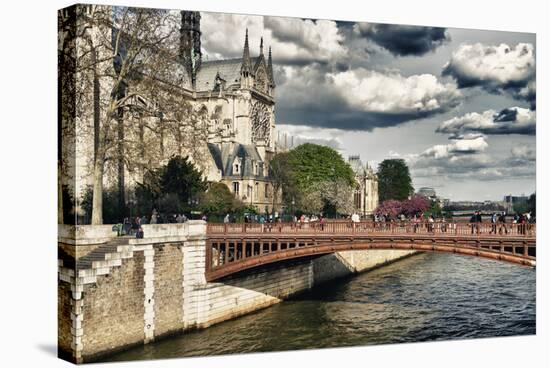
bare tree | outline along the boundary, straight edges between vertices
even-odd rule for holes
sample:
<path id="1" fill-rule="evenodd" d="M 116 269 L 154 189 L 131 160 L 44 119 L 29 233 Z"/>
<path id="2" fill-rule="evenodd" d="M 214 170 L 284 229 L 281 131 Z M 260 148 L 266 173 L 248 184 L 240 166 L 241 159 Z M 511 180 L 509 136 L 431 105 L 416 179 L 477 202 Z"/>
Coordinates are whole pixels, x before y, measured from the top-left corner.
<path id="1" fill-rule="evenodd" d="M 195 111 L 188 101 L 190 96 L 182 87 L 186 76 L 178 62 L 178 41 L 177 14 L 162 10 L 101 6 L 82 6 L 77 28 L 79 33 L 77 42 L 79 58 L 76 63 L 76 87 L 80 92 L 76 98 L 79 120 L 93 121 L 93 125 L 83 123 L 79 134 L 93 136 L 93 156 L 92 169 L 93 187 L 92 224 L 102 224 L 103 188 L 105 175 L 111 170 L 120 177 L 121 170 L 150 167 L 165 156 L 163 147 L 166 135 L 173 135 L 178 151 L 184 146 L 195 147 L 194 143 L 205 139 L 206 130 L 200 128 L 207 125 L 207 114 Z"/>

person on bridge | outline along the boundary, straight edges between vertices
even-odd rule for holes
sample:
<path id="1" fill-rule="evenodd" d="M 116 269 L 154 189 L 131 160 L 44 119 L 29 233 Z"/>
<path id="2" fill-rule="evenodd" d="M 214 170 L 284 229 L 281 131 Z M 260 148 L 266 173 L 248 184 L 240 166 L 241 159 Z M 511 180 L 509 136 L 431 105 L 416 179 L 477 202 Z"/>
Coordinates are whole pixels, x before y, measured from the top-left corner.
<path id="1" fill-rule="evenodd" d="M 491 217 L 491 229 L 490 234 L 496 234 L 497 232 L 497 223 L 498 217 L 496 213 L 493 213 Z"/>
<path id="2" fill-rule="evenodd" d="M 226 224 L 230 222 L 230 218 L 229 214 L 225 214 L 227 215 L 224 217 L 224 223 Z"/>
<path id="3" fill-rule="evenodd" d="M 498 219 L 499 225 L 499 234 L 502 234 L 502 230 L 504 229 L 505 234 L 508 234 L 508 232 L 506 224 L 506 216 L 505 212 L 502 212 L 499 217 Z"/>

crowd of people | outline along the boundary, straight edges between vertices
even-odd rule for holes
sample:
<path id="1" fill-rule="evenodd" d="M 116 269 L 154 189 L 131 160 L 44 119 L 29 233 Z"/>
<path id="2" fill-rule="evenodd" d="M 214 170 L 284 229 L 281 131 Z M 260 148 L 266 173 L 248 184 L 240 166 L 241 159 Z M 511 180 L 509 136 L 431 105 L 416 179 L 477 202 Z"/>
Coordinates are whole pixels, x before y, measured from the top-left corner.
<path id="1" fill-rule="evenodd" d="M 426 216 L 422 213 L 412 216 L 401 214 L 397 216 L 391 216 L 387 214 L 375 214 L 371 217 L 363 218 L 356 213 L 335 220 L 347 222 L 352 226 L 363 221 L 374 223 L 374 228 L 390 228 L 394 226 L 412 225 L 414 233 L 424 228 L 428 232 L 444 232 L 456 230 L 457 221 L 449 221 L 444 217 Z M 124 218 L 123 223 L 114 226 L 113 230 L 119 231 L 119 235 L 135 235 L 137 239 L 144 236 L 142 225 L 147 224 L 182 223 L 188 221 L 188 217 L 184 213 L 167 215 L 159 213 L 155 208 L 150 216 L 137 216 L 132 218 L 128 217 Z M 512 231 L 523 234 L 530 229 L 529 225 L 536 222 L 535 217 L 531 212 L 516 214 L 510 218 L 505 212 L 495 213 L 489 216 L 490 229 L 489 234 L 507 234 Z M 285 222 L 290 221 L 295 226 L 302 228 L 306 226 L 319 226 L 322 230 L 328 219 L 322 214 L 301 214 L 297 216 L 290 216 Z M 244 223 L 256 223 L 269 225 L 283 222 L 283 218 L 276 212 L 270 214 L 245 214 L 243 219 Z M 469 220 L 471 234 L 478 234 L 489 229 L 488 225 L 484 227 L 480 224 L 484 222 L 481 211 L 475 211 Z M 225 224 L 238 222 L 238 218 L 228 213 L 222 218 Z M 208 221 L 207 215 L 202 215 L 201 220 Z"/>

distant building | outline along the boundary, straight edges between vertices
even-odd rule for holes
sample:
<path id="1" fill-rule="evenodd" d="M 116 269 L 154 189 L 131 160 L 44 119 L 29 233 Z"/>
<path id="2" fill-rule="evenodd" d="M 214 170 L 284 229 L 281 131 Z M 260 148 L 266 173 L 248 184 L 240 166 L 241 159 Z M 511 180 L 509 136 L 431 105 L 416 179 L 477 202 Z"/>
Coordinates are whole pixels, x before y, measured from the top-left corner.
<path id="1" fill-rule="evenodd" d="M 422 187 L 418 190 L 417 194 L 434 200 L 437 198 L 436 193 L 434 189 L 430 187 Z"/>
<path id="2" fill-rule="evenodd" d="M 358 185 L 353 194 L 353 201 L 355 209 L 360 216 L 369 216 L 373 214 L 375 209 L 378 207 L 379 200 L 378 189 L 378 178 L 371 167 L 368 164 L 364 165 L 360 159 L 359 154 L 354 156 L 349 156 L 348 161 L 355 174 L 355 179 Z"/>

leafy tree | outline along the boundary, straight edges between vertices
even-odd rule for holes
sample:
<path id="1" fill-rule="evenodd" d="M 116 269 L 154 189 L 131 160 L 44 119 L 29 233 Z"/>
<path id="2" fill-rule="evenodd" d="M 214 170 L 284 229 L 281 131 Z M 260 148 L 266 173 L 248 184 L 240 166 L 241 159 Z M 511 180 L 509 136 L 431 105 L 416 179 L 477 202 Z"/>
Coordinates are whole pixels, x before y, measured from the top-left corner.
<path id="1" fill-rule="evenodd" d="M 329 183 L 338 183 L 340 192 L 345 191 L 355 185 L 354 172 L 337 151 L 329 147 L 308 143 L 299 146 L 288 153 L 288 165 L 290 169 L 287 178 L 289 182 L 286 188 L 291 190 L 284 195 L 287 203 L 294 200 L 296 205 L 295 209 L 300 211 L 311 212 L 320 212 L 326 207 L 330 209 L 332 204 L 334 211 L 337 208 L 342 209 L 342 205 L 341 201 L 335 201 L 335 197 L 341 197 L 336 192 L 332 193 L 323 193 L 321 187 L 334 187 Z"/>
<path id="2" fill-rule="evenodd" d="M 411 198 L 403 201 L 393 200 L 386 200 L 379 205 L 375 211 L 376 214 L 381 215 L 388 215 L 392 217 L 395 217 L 402 214 L 411 217 L 423 213 L 428 214 L 432 214 L 432 210 L 434 215 L 442 213 L 436 201 L 432 202 L 424 196 L 416 195 Z M 438 207 L 433 207 L 434 203 Z"/>
<path id="3" fill-rule="evenodd" d="M 530 195 L 527 201 L 527 211 L 532 213 L 532 215 L 536 216 L 536 193 L 534 193 Z"/>
<path id="4" fill-rule="evenodd" d="M 173 193 L 177 195 L 182 204 L 188 204 L 190 205 L 197 202 L 199 193 L 200 193 L 206 190 L 206 183 L 202 180 L 202 175 L 189 160 L 188 157 L 177 156 L 170 159 L 168 163 L 161 171 L 160 185 L 164 193 Z"/>
<path id="5" fill-rule="evenodd" d="M 518 201 L 513 204 L 513 208 L 514 212 L 518 214 L 522 214 L 528 212 L 528 201 L 522 200 L 524 201 Z"/>
<path id="6" fill-rule="evenodd" d="M 403 159 L 386 159 L 381 162 L 378 167 L 379 198 L 381 202 L 392 199 L 395 200 L 406 200 L 413 192 L 412 181 L 410 175 L 408 166 Z"/>
<path id="7" fill-rule="evenodd" d="M 438 202 L 436 201 L 430 201 L 429 208 L 426 209 L 424 213 L 426 215 L 424 216 L 429 216 L 433 215 L 435 217 L 440 217 L 442 214 L 442 210 Z"/>
<path id="8" fill-rule="evenodd" d="M 210 217 L 214 215 L 223 215 L 239 211 L 244 207 L 243 203 L 234 196 L 226 185 L 222 183 L 211 183 L 210 186 L 206 192 L 202 193 L 200 200 L 200 207 L 202 211 Z"/>
<path id="9" fill-rule="evenodd" d="M 171 213 L 183 212 L 195 207 L 198 203 L 201 195 L 206 189 L 206 184 L 203 180 L 201 174 L 189 160 L 188 157 L 175 156 L 164 166 L 157 169 L 148 171 L 144 177 L 143 183 L 138 183 L 135 189 L 138 210 L 142 213 L 151 213 L 152 209 L 156 208 L 162 212 Z"/>
<path id="10" fill-rule="evenodd" d="M 411 217 L 423 213 L 429 209 L 431 204 L 430 205 L 430 200 L 425 197 L 421 195 L 415 195 L 409 200 L 403 201 L 402 209 L 402 213 L 406 215 Z"/>
<path id="11" fill-rule="evenodd" d="M 375 214 L 380 215 L 387 215 L 391 217 L 395 217 L 399 215 L 403 212 L 403 204 L 401 201 L 395 200 L 387 200 L 383 202 L 375 209 Z"/>
<path id="12" fill-rule="evenodd" d="M 340 178 L 345 180 L 349 186 L 354 184 L 354 172 L 337 151 L 329 147 L 308 143 L 299 146 L 289 152 L 289 161 L 296 183 L 300 189 L 307 189 L 318 183 L 335 180 Z"/>
<path id="13" fill-rule="evenodd" d="M 294 190 L 293 180 L 294 181 L 292 168 L 290 162 L 290 152 L 283 152 L 275 155 L 269 162 L 269 176 L 273 184 L 272 204 L 274 209 L 278 203 L 284 202 L 288 203 L 291 202 L 292 198 L 297 196 Z M 279 197 L 282 192 L 282 198 Z"/>

